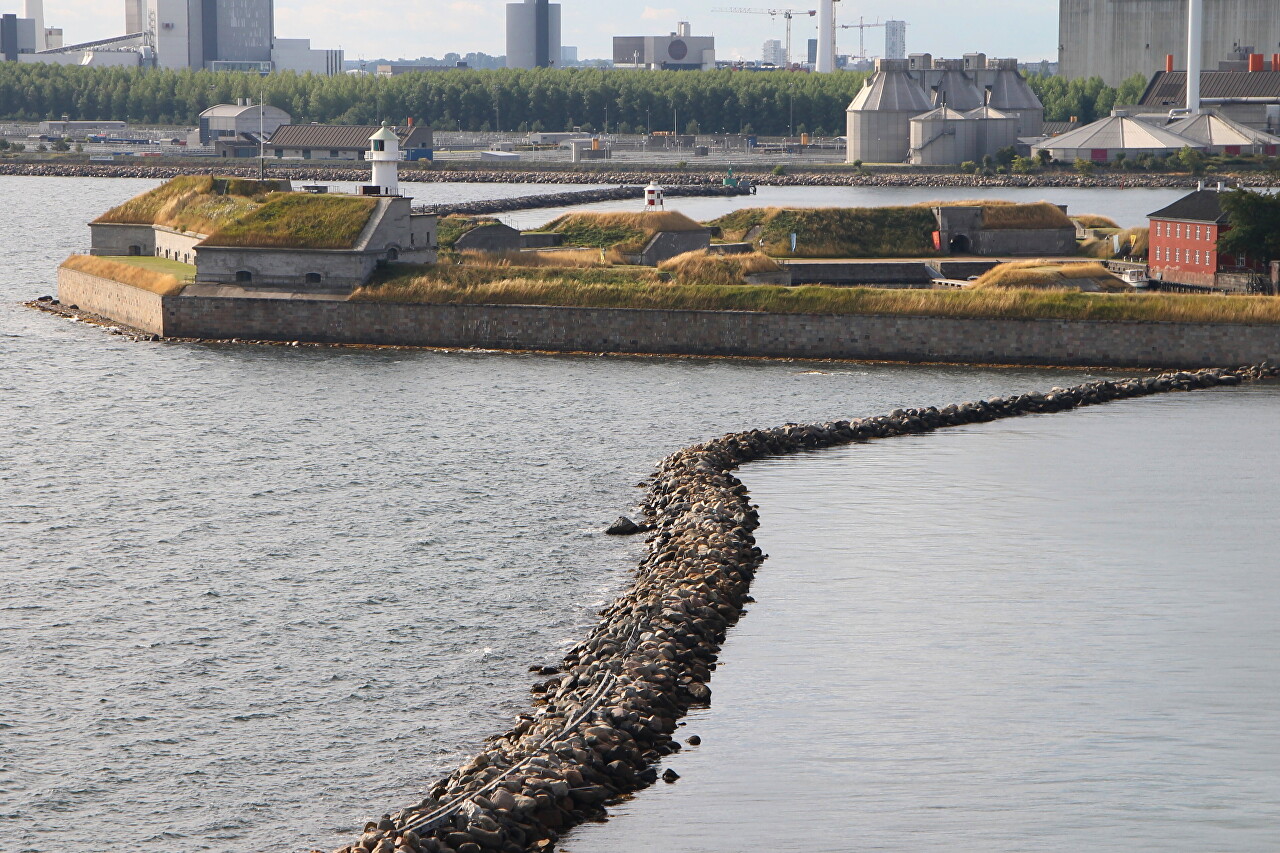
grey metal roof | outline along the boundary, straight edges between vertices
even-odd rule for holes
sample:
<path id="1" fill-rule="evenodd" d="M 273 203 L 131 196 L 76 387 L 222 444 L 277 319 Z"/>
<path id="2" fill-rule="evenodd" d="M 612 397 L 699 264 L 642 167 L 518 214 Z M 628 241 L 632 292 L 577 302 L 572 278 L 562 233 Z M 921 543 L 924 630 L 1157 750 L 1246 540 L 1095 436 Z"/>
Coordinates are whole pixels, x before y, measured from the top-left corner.
<path id="1" fill-rule="evenodd" d="M 1179 151 L 1184 147 L 1201 148 L 1202 144 L 1150 123 L 1142 121 L 1130 116 L 1110 116 L 1042 142 L 1039 146 L 1054 149 L 1123 149 Z"/>
<path id="2" fill-rule="evenodd" d="M 1280 138 L 1244 125 L 1225 117 L 1212 113 L 1204 113 L 1174 121 L 1166 125 L 1167 129 L 1207 146 L 1231 146 L 1280 145 Z"/>
<path id="3" fill-rule="evenodd" d="M 966 118 L 977 119 L 994 119 L 1015 121 L 1016 117 L 1012 116 L 993 107 L 987 106 L 981 106 L 963 113 Z"/>
<path id="4" fill-rule="evenodd" d="M 922 122 L 943 120 L 952 121 L 960 121 L 965 120 L 966 116 L 956 110 L 943 106 L 911 118 L 911 122 Z"/>
<path id="5" fill-rule="evenodd" d="M 370 137 L 380 130 L 382 126 L 372 125 L 331 125 L 307 124 L 303 125 L 281 125 L 270 137 L 269 144 L 276 148 L 299 149 L 365 150 L 369 148 Z M 405 149 L 415 147 L 421 142 L 431 145 L 431 130 L 423 125 L 411 128 L 405 127 L 391 128 L 401 140 L 401 147 Z"/>
<path id="6" fill-rule="evenodd" d="M 1272 71 L 1251 72 L 1243 71 L 1214 71 L 1202 71 L 1201 78 L 1201 98 L 1271 97 L 1280 101 L 1280 72 Z M 1166 72 L 1162 71 L 1155 74 L 1139 102 L 1143 106 L 1184 106 L 1186 98 L 1186 71 Z"/>
<path id="7" fill-rule="evenodd" d="M 998 71 L 990 88 L 991 93 L 988 104 L 1002 110 L 1026 110 L 1043 109 L 1043 105 L 1022 76 L 1015 70 L 1003 69 Z"/>
<path id="8" fill-rule="evenodd" d="M 205 118 L 234 118 L 251 111 L 256 114 L 259 108 L 257 104 L 250 105 L 220 104 L 208 108 L 200 113 L 200 117 Z"/>
<path id="9" fill-rule="evenodd" d="M 873 76 L 855 96 L 848 108 L 849 112 L 861 111 L 906 112 L 916 115 L 929 111 L 933 106 L 920 83 L 906 72 L 898 71 L 880 71 Z"/>
<path id="10" fill-rule="evenodd" d="M 982 106 L 984 98 L 975 85 L 963 72 L 956 70 L 947 70 L 942 75 L 933 91 L 932 102 L 936 105 L 950 107 L 957 110 L 964 111 Z"/>
<path id="11" fill-rule="evenodd" d="M 1225 223 L 1227 219 L 1221 208 L 1221 193 L 1214 190 L 1202 189 L 1193 192 L 1181 198 L 1164 208 L 1149 214 L 1149 218 L 1198 222 Z"/>

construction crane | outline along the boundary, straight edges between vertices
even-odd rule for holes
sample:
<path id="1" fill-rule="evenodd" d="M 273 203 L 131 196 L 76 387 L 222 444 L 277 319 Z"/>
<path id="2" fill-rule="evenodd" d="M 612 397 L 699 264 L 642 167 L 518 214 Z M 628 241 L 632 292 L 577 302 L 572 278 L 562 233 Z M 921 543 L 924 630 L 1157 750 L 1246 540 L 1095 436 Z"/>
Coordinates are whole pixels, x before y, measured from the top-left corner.
<path id="1" fill-rule="evenodd" d="M 817 15 L 817 10 L 769 9 L 738 7 L 714 8 L 713 12 L 748 14 L 767 14 L 773 17 L 781 15 L 785 21 L 785 44 L 784 51 L 786 68 L 791 69 L 791 23 L 794 16 L 799 15 L 812 17 Z"/>
<path id="2" fill-rule="evenodd" d="M 855 58 L 859 61 L 865 62 L 867 58 L 865 51 L 865 30 L 872 28 L 883 28 L 885 24 L 878 21 L 869 24 L 865 23 L 863 18 L 860 15 L 858 24 L 839 25 L 839 29 L 859 29 L 859 55 Z"/>

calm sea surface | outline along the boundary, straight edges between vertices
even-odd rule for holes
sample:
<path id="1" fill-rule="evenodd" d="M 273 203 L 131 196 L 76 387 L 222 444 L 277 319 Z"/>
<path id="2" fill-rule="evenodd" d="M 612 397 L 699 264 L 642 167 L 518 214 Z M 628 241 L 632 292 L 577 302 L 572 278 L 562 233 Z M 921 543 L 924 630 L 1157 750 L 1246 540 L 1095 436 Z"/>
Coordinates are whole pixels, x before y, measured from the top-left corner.
<path id="1" fill-rule="evenodd" d="M 600 528 L 638 499 L 633 484 L 670 450 L 727 430 L 873 412 L 1081 381 L 1082 372 L 129 343 L 102 330 L 36 313 L 16 303 L 52 290 L 55 263 L 88 242 L 84 220 L 155 183 L 144 180 L 0 179 L 0 486 L 0 841 L 5 850 L 237 851 L 338 846 L 368 817 L 415 800 L 426 785 L 527 706 L 528 664 L 551 661 L 590 626 L 593 611 L 624 585 L 641 543 L 601 536 Z M 570 850 L 1112 849 L 1267 850 L 1280 845 L 1277 727 L 1280 594 L 1274 581 L 1277 389 L 1273 387 L 1163 397 L 756 464 L 743 473 L 762 507 L 761 545 L 772 554 L 713 683 L 715 706 L 689 720 L 706 742 L 669 760 L 686 778 L 648 791 L 566 840 Z M 414 186 L 423 202 L 489 196 L 503 187 Z"/>

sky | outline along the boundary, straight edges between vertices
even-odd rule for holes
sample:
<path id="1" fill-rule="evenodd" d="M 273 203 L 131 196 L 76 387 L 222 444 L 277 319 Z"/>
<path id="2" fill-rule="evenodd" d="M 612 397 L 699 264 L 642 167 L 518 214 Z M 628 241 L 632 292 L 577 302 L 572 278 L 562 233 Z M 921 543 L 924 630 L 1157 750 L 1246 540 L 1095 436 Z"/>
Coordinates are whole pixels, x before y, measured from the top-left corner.
<path id="1" fill-rule="evenodd" d="M 311 39 L 313 48 L 343 48 L 347 59 L 412 58 L 476 51 L 496 55 L 505 54 L 505 0 L 384 0 L 354 3 L 349 0 L 275 0 L 277 37 Z M 860 6 L 845 0 L 836 4 L 837 23 L 856 23 L 860 15 L 867 23 L 896 18 L 907 22 L 907 51 L 954 57 L 973 51 L 1028 61 L 1057 58 L 1057 0 L 1027 0 L 1014 6 L 1006 0 L 970 0 L 960 3 L 931 0 L 868 0 Z M 690 21 L 694 35 L 715 35 L 717 58 L 759 60 L 765 39 L 784 39 L 784 20 L 760 14 L 736 14 L 711 11 L 723 7 L 772 8 L 766 0 L 701 0 L 604 3 L 561 0 L 562 44 L 578 46 L 580 59 L 610 57 L 613 35 L 661 35 L 673 31 L 678 20 Z M 63 27 L 67 44 L 122 34 L 124 27 L 123 0 L 45 0 L 46 26 Z M 796 17 L 793 21 L 793 57 L 803 57 L 805 40 L 816 36 L 816 18 Z M 858 49 L 858 30 L 838 31 L 838 52 L 856 54 Z M 883 29 L 865 30 L 867 55 L 883 54 Z M 21 13 L 21 0 L 4 0 L 1 9 Z M 817 7 L 795 1 L 788 8 L 804 10 Z"/>

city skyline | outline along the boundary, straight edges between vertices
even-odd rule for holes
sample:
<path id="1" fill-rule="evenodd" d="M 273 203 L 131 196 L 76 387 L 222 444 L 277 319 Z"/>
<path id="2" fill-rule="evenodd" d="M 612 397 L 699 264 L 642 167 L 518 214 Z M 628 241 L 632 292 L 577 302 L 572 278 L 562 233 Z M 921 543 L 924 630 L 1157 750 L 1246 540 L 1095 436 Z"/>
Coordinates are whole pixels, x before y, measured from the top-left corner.
<path id="1" fill-rule="evenodd" d="M 429 7 L 430 15 L 423 15 L 422 6 L 403 0 L 390 0 L 375 7 L 323 2 L 305 5 L 297 0 L 277 0 L 275 30 L 345 50 L 347 59 L 370 58 L 405 59 L 475 51 L 499 56 L 505 53 L 505 0 L 444 0 Z M 868 3 L 857 10 L 867 22 L 897 18 L 907 21 L 907 50 L 951 56 L 973 51 L 1025 60 L 1056 59 L 1058 39 L 1057 0 L 1035 0 L 1018 10 L 1017 26 L 990 26 L 991 21 L 1008 22 L 1007 7 L 992 0 L 974 0 L 961 15 L 938 15 L 934 0 Z M 654 2 L 621 8 L 566 2 L 564 9 L 562 44 L 576 46 L 581 59 L 610 57 L 612 36 L 637 33 L 664 34 L 674 30 L 678 20 L 690 20 L 694 35 L 715 35 L 718 59 L 758 60 L 763 41 L 783 37 L 783 20 L 761 16 L 711 12 L 722 4 L 716 0 L 681 7 Z M 119 35 L 124 31 L 124 4 L 90 2 L 86 0 L 45 0 L 45 19 L 48 26 L 63 26 L 67 44 Z M 816 18 L 796 18 L 793 24 L 793 46 L 816 35 Z M 857 30 L 847 29 L 838 31 L 840 53 L 854 54 L 858 49 Z M 867 54 L 883 55 L 884 29 L 866 31 Z M 838 24 L 855 23 L 854 9 L 837 6 Z"/>

